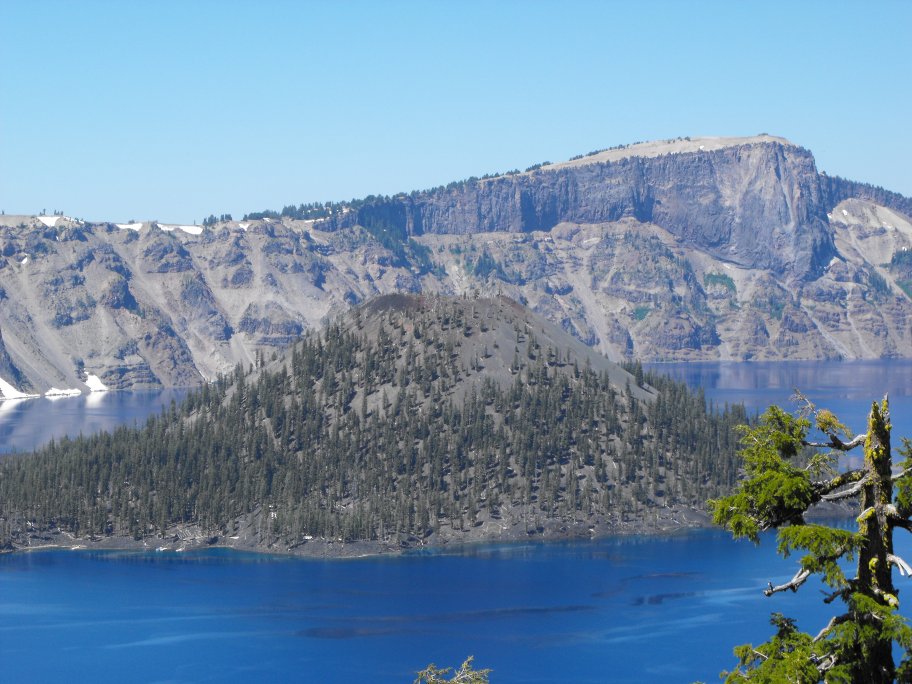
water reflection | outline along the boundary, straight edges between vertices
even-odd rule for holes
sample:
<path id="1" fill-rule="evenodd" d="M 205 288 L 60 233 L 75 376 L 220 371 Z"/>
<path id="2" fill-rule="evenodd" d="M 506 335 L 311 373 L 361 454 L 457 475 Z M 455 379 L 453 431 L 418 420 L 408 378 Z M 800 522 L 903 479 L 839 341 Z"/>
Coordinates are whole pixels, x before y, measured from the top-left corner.
<path id="1" fill-rule="evenodd" d="M 797 389 L 811 396 L 835 399 L 869 399 L 872 388 L 882 388 L 879 394 L 889 393 L 891 397 L 909 397 L 912 393 L 912 360 L 875 360 L 871 361 L 837 362 L 825 361 L 765 362 L 706 362 L 647 364 L 648 368 L 684 381 L 694 387 L 703 387 L 709 396 L 735 393 L 750 397 L 773 396 L 784 402 Z"/>
<path id="2" fill-rule="evenodd" d="M 841 362 L 822 361 L 768 362 L 709 362 L 648 364 L 647 368 L 685 382 L 693 388 L 703 388 L 707 398 L 717 405 L 743 403 L 751 412 L 763 410 L 772 403 L 792 409 L 797 407 L 790 399 L 797 388 L 816 404 L 834 411 L 854 432 L 863 432 L 871 401 L 881 399 L 886 393 L 890 397 L 894 436 L 912 436 L 912 359 Z"/>
<path id="3" fill-rule="evenodd" d="M 90 434 L 104 430 L 111 430 L 121 425 L 142 424 L 148 416 L 159 413 L 173 401 L 181 401 L 189 390 L 182 388 L 176 389 L 141 391 L 119 391 L 87 394 L 73 397 L 39 398 L 0 401 L 0 453 L 9 453 L 19 451 L 30 451 L 54 439 L 82 434 Z"/>

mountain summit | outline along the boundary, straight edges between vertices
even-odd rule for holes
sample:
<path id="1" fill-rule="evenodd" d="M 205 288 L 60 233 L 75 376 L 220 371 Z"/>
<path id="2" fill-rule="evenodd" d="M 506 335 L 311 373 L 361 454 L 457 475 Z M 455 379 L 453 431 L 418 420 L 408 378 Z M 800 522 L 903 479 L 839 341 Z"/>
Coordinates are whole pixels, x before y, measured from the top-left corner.
<path id="1" fill-rule="evenodd" d="M 24 394 L 62 387 L 86 390 L 90 375 L 111 388 L 196 384 L 285 345 L 356 303 L 386 293 L 503 294 L 525 304 L 589 346 L 616 359 L 668 360 L 831 359 L 902 357 L 912 355 L 912 200 L 896 193 L 819 173 L 811 152 L 780 138 L 764 135 L 747 138 L 689 138 L 624 146 L 513 172 L 455 182 L 440 188 L 337 204 L 293 206 L 250 214 L 241 221 L 212 217 L 202 226 L 174 226 L 155 222 L 87 224 L 64 216 L 0 216 L 0 385 Z"/>

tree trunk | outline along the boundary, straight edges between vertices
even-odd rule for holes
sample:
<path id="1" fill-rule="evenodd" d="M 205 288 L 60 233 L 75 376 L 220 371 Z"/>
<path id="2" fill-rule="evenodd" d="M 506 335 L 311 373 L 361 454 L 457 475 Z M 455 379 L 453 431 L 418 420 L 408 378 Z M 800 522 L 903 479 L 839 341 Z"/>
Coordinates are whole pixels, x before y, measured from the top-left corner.
<path id="1" fill-rule="evenodd" d="M 882 406 L 874 403 L 869 417 L 867 437 L 864 447 L 866 481 L 861 491 L 861 514 L 859 518 L 859 531 L 865 540 L 858 557 L 858 589 L 879 603 L 891 606 L 896 605 L 896 591 L 893 585 L 891 567 L 887 556 L 893 552 L 887 507 L 892 503 L 892 489 L 889 412 L 886 397 Z M 892 640 L 887 636 L 866 641 L 860 640 L 855 647 L 859 649 L 856 669 L 853 673 L 853 682 L 893 682 L 895 673 L 895 666 L 892 651 Z M 859 616 L 860 621 L 873 620 L 872 616 Z"/>

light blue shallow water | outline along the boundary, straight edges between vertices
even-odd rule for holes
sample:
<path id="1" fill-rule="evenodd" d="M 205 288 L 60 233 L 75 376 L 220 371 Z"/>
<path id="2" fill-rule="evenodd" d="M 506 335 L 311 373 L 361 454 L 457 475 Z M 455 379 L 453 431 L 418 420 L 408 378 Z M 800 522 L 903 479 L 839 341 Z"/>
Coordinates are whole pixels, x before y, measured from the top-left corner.
<path id="1" fill-rule="evenodd" d="M 801 628 L 816 632 L 829 616 L 815 584 L 809 583 L 797 594 L 761 595 L 767 581 L 783 582 L 793 575 L 796 561 L 777 558 L 769 539 L 759 547 L 732 541 L 720 531 L 708 530 L 666 537 L 613 539 L 591 542 L 469 547 L 386 558 L 334 561 L 299 560 L 215 551 L 194 554 L 57 551 L 0 556 L 0 678 L 6 681 L 216 681 L 409 682 L 427 662 L 454 666 L 473 653 L 479 666 L 494 668 L 493 682 L 573 682 L 716 681 L 719 670 L 732 665 L 731 646 L 769 636 L 768 615 L 774 609 L 799 618 Z M 879 362 L 875 364 L 700 364 L 662 366 L 679 377 L 703 384 L 715 402 L 750 400 L 750 407 L 785 401 L 795 385 L 843 415 L 859 431 L 870 399 L 891 392 L 895 435 L 910 434 L 912 363 Z M 898 538 L 898 550 L 909 557 L 908 535 Z"/>

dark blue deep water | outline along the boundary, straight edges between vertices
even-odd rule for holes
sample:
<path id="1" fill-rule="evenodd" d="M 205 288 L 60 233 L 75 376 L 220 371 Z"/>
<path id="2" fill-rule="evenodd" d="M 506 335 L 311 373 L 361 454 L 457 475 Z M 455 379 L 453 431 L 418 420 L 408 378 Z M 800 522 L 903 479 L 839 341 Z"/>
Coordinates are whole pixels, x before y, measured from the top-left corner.
<path id="1" fill-rule="evenodd" d="M 795 560 L 777 558 L 770 537 L 757 548 L 712 529 L 663 537 L 606 539 L 593 542 L 474 546 L 394 557 L 336 561 L 303 560 L 215 551 L 196 553 L 50 551 L 0 555 L 0 680 L 5 681 L 204 681 L 411 682 L 415 671 L 430 662 L 451 666 L 473 653 L 479 666 L 493 668 L 492 682 L 666 682 L 716 681 L 719 670 L 733 665 L 732 645 L 767 638 L 769 612 L 776 610 L 798 618 L 801 628 L 815 633 L 826 621 L 830 607 L 821 604 L 818 584 L 810 582 L 796 594 L 761 595 L 767 581 L 782 582 L 794 575 Z M 880 362 L 867 364 L 697 364 L 661 366 L 672 374 L 702 386 L 714 402 L 744 401 L 754 408 L 785 401 L 795 386 L 807 391 L 817 402 L 840 412 L 855 430 L 862 430 L 869 400 L 890 391 L 895 436 L 912 434 L 912 363 Z M 908 536 L 898 537 L 899 554 L 911 556 Z"/>
<path id="2" fill-rule="evenodd" d="M 335 561 L 298 560 L 221 551 L 191 553 L 47 551 L 0 556 L 0 650 L 4 681 L 215 681 L 412 682 L 415 670 L 431 662 L 450 665 L 473 653 L 479 665 L 494 668 L 494 682 L 665 682 L 716 681 L 718 671 L 732 664 L 732 645 L 766 638 L 769 612 L 776 609 L 800 618 L 799 624 L 814 632 L 827 622 L 816 584 L 809 583 L 798 593 L 765 598 L 760 591 L 767 581 L 784 582 L 795 572 L 792 562 L 775 557 L 770 538 L 759 547 L 733 542 L 719 531 L 700 531 L 671 537 L 613 539 L 594 542 L 485 546 L 399 557 Z"/>

